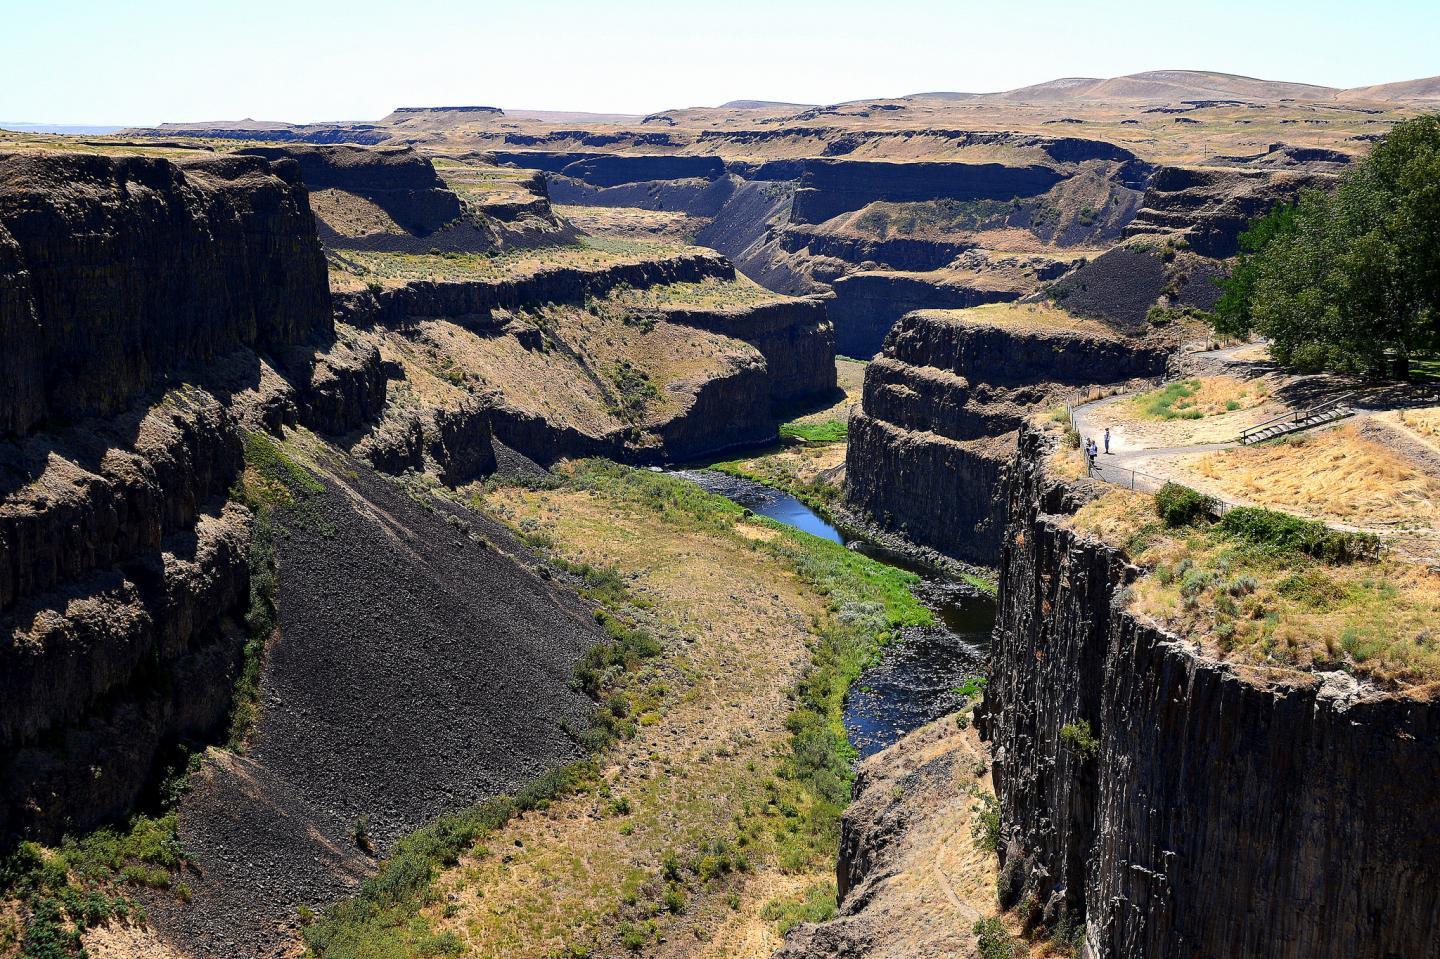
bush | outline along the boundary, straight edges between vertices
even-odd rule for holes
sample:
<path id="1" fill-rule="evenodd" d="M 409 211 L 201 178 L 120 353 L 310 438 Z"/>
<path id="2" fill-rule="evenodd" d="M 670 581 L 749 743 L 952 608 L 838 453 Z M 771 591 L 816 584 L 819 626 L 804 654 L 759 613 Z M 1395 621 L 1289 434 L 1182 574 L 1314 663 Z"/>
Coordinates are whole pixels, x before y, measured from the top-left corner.
<path id="1" fill-rule="evenodd" d="M 1362 559 L 1374 559 L 1378 554 L 1380 545 L 1378 537 L 1373 534 L 1331 530 L 1322 523 L 1275 511 L 1254 507 L 1239 507 L 1228 512 L 1219 523 L 1220 529 L 1226 533 L 1253 545 L 1283 553 L 1303 553 L 1331 564 L 1347 563 Z"/>
<path id="2" fill-rule="evenodd" d="M 1201 516 L 1209 512 L 1213 507 L 1213 500 L 1197 491 L 1173 482 L 1167 482 L 1155 495 L 1156 510 L 1159 515 L 1168 526 L 1177 527 L 1191 524 Z"/>
<path id="3" fill-rule="evenodd" d="M 1062 743 L 1078 755 L 1083 760 L 1094 758 L 1099 752 L 1099 743 L 1093 732 L 1091 725 L 1087 720 L 1082 720 L 1076 723 L 1066 724 L 1060 729 L 1060 739 Z"/>
<path id="4" fill-rule="evenodd" d="M 1015 959 L 1018 950 L 1016 941 L 1006 928 L 1002 919 L 998 916 L 991 916 L 976 921 L 971 930 L 977 937 L 978 955 L 983 959 Z"/>
<path id="5" fill-rule="evenodd" d="M 1001 830 L 1001 819 L 999 801 L 995 795 L 990 793 L 981 793 L 977 795 L 981 805 L 972 823 L 972 838 L 979 849 L 993 853 L 998 852 Z"/>

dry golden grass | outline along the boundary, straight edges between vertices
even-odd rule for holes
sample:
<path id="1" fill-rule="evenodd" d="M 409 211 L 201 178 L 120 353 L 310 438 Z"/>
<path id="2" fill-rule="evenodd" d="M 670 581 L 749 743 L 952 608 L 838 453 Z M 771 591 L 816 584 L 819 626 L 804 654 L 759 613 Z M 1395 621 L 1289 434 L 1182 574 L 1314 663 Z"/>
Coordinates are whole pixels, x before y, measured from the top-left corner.
<path id="1" fill-rule="evenodd" d="M 1349 425 L 1263 445 L 1230 449 L 1207 455 L 1190 468 L 1201 478 L 1206 489 L 1254 504 L 1296 512 L 1319 519 L 1366 526 L 1434 526 L 1440 518 L 1440 480 L 1422 471 L 1395 451 L 1359 433 L 1354 423 Z"/>
<path id="2" fill-rule="evenodd" d="M 1421 409 L 1400 411 L 1397 418 L 1401 425 L 1428 440 L 1440 440 L 1440 407 L 1430 407 Z"/>
<path id="3" fill-rule="evenodd" d="M 658 285 L 643 288 L 621 287 L 608 294 L 601 303 L 628 309 L 678 309 L 727 310 L 785 301 L 792 298 L 768 290 L 738 272 L 734 280 L 726 280 L 712 277 L 696 282 L 683 282 Z"/>
<path id="4" fill-rule="evenodd" d="M 655 238 L 689 243 L 707 221 L 679 211 L 659 211 L 636 208 L 556 205 L 553 210 L 584 232 L 594 235 L 627 238 Z"/>
<path id="5" fill-rule="evenodd" d="M 1440 576 L 1424 565 L 1389 557 L 1377 561 L 1329 566 L 1301 554 L 1278 553 L 1246 545 L 1214 527 L 1168 529 L 1157 517 L 1152 496 L 1115 488 L 1083 507 L 1069 520 L 1072 528 L 1121 548 L 1147 572 L 1130 590 L 1130 609 L 1176 635 L 1202 643 L 1211 655 L 1240 663 L 1300 670 L 1344 669 L 1380 683 L 1405 687 L 1433 682 L 1440 677 Z"/>
<path id="6" fill-rule="evenodd" d="M 983 325 L 1017 326 L 1036 331 L 1072 331 L 1105 338 L 1114 338 L 1116 334 L 1101 323 L 1077 316 L 1052 304 L 1043 302 L 1024 303 L 1012 302 L 987 304 L 960 310 L 919 310 L 923 315 L 956 323 Z"/>
<path id="7" fill-rule="evenodd" d="M 1197 419 L 1226 413 L 1252 409 L 1268 401 L 1271 395 L 1271 385 L 1264 379 L 1242 379 L 1227 375 L 1216 375 L 1176 381 L 1156 390 L 1138 395 L 1132 401 L 1137 415 L 1159 419 Z"/>
<path id="8" fill-rule="evenodd" d="M 825 616 L 822 600 L 779 561 L 750 547 L 746 533 L 692 528 L 656 520 L 656 513 L 585 492 L 502 490 L 490 492 L 486 504 L 513 522 L 537 524 L 568 558 L 620 568 L 633 591 L 654 603 L 656 614 L 676 637 L 672 650 L 643 680 L 643 704 L 635 706 L 639 732 L 607 753 L 602 794 L 575 795 L 509 823 L 439 879 L 440 903 L 426 911 L 438 928 L 454 932 L 477 955 L 543 959 L 586 945 L 610 955 L 619 921 L 635 920 L 658 887 L 667 853 L 688 856 L 706 840 L 723 838 L 752 857 L 753 871 L 689 890 L 684 914 L 653 916 L 674 955 L 767 956 L 780 944 L 772 923 L 760 916 L 765 902 L 829 877 L 821 864 L 784 873 L 770 855 L 759 809 L 788 736 L 784 721 L 792 708 L 786 692 L 806 662 L 810 623 Z"/>
<path id="9" fill-rule="evenodd" d="M 310 197 L 311 208 L 316 218 L 343 236 L 358 237 L 380 234 L 406 235 L 406 231 L 384 210 L 371 201 L 352 193 L 335 189 L 312 191 Z"/>
<path id="10" fill-rule="evenodd" d="M 428 405 L 449 407 L 472 392 L 498 391 L 507 405 L 594 437 L 631 426 L 657 426 L 688 410 L 701 386 L 762 362 L 759 352 L 744 342 L 710 332 L 664 322 L 637 324 L 628 310 L 588 310 L 575 306 L 554 305 L 516 316 L 511 325 L 537 333 L 545 345 L 540 349 L 529 348 L 515 335 L 482 335 L 449 320 L 423 320 L 406 336 L 386 332 L 377 337 L 383 356 L 404 366 L 407 388 Z M 650 386 L 644 397 L 627 395 L 625 383 L 615 373 L 624 366 Z M 636 407 L 626 407 L 626 399 L 638 402 Z"/>

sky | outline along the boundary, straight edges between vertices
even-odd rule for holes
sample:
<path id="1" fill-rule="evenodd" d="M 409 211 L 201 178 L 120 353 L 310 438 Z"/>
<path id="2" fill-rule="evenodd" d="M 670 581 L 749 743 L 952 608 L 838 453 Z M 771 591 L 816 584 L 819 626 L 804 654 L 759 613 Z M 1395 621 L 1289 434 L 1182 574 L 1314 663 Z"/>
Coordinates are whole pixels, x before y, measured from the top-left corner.
<path id="1" fill-rule="evenodd" d="M 638 113 L 750 98 L 822 103 L 941 90 L 980 92 L 1003 90 L 1064 76 L 1113 76 L 1155 69 L 1202 69 L 1334 86 L 1355 86 L 1440 75 L 1440 4 L 1433 0 L 1284 0 L 1113 0 L 884 0 L 656 2 L 652 0 L 349 0 L 231 0 L 225 3 L 130 0 L 0 0 L 0 121 L 134 125 L 247 117 L 295 122 L 379 118 L 396 106 L 480 104 L 512 108 Z"/>

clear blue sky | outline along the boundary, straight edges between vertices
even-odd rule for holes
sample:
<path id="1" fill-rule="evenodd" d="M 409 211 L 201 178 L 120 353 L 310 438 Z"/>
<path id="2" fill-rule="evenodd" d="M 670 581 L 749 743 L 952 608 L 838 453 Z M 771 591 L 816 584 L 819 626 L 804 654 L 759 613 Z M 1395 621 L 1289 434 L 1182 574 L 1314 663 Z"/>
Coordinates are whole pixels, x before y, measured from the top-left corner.
<path id="1" fill-rule="evenodd" d="M 397 105 L 471 104 L 641 113 L 748 97 L 821 103 L 932 90 L 993 91 L 1064 76 L 1110 76 L 1152 69 L 1205 69 L 1336 86 L 1364 85 L 1440 74 L 1440 3 L 1435 0 L 1283 0 L 895 0 L 803 2 L 780 0 L 587 0 L 509 0 L 499 3 L 458 0 L 233 0 L 221 4 L 201 0 L 0 0 L 0 121 L 133 124 L 242 117 L 296 121 L 377 118 Z"/>

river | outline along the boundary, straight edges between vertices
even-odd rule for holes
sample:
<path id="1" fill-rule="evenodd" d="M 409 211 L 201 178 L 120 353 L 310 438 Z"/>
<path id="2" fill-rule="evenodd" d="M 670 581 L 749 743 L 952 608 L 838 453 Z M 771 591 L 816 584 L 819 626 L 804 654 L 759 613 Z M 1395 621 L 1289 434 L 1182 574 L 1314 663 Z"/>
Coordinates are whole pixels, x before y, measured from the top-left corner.
<path id="1" fill-rule="evenodd" d="M 995 615 L 995 602 L 966 585 L 904 562 L 903 558 L 862 541 L 850 541 L 808 506 L 791 495 L 759 483 L 711 470 L 688 469 L 671 472 L 757 513 L 816 536 L 861 550 L 876 560 L 914 572 L 923 578 L 913 591 L 936 615 L 937 623 L 931 627 L 906 630 L 882 653 L 881 660 L 853 683 L 845 703 L 844 722 L 849 740 L 863 758 L 892 744 L 907 733 L 958 708 L 961 699 L 954 690 L 969 677 L 983 672 Z"/>

